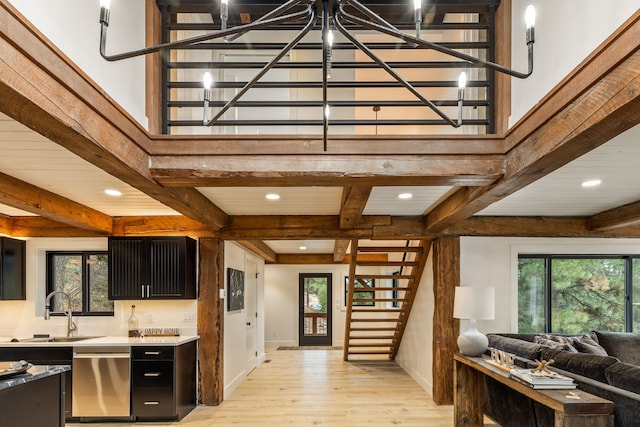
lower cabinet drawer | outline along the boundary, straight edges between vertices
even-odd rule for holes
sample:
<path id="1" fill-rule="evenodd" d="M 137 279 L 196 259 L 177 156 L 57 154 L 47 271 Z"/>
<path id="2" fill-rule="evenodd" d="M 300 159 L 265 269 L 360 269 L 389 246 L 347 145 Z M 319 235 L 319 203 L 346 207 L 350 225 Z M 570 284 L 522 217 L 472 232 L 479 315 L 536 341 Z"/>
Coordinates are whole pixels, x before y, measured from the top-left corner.
<path id="1" fill-rule="evenodd" d="M 171 388 L 145 389 L 134 389 L 132 397 L 132 415 L 141 418 L 157 419 L 158 418 L 172 418 L 176 417 L 176 412 L 174 408 L 174 403 L 173 392 Z"/>
<path id="2" fill-rule="evenodd" d="M 162 387 L 172 388 L 174 383 L 173 372 L 174 363 L 171 361 L 158 361 L 142 362 L 134 361 L 132 372 L 132 384 L 133 388 L 164 388 Z"/>

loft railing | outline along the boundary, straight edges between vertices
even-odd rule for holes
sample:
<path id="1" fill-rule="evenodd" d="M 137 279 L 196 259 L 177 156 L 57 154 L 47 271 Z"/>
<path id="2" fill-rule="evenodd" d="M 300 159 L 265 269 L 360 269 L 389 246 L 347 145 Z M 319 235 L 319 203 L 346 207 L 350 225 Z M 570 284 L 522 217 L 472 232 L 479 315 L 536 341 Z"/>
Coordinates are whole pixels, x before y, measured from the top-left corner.
<path id="1" fill-rule="evenodd" d="M 209 106 L 213 115 L 249 81 L 299 32 L 303 25 L 281 24 L 277 29 L 252 31 L 230 42 L 219 40 L 171 50 L 164 55 L 162 76 L 163 134 L 323 134 L 323 52 L 321 20 L 312 31 L 211 127 L 202 126 L 202 75 L 208 71 L 214 78 Z M 463 127 L 453 129 L 349 42 L 337 34 L 332 48 L 331 77 L 327 82 L 327 99 L 331 107 L 330 134 L 348 134 L 493 133 L 495 103 L 494 72 L 427 49 L 417 50 L 398 40 L 364 30 L 354 30 L 355 35 L 422 94 L 451 117 L 457 117 L 458 75 L 462 65 L 469 75 L 463 110 Z M 489 61 L 495 61 L 495 12 L 500 0 L 475 1 L 469 4 L 455 0 L 436 1 L 432 9 L 425 9 L 421 37 Z M 219 1 L 185 0 L 156 0 L 163 17 L 163 43 L 221 29 Z M 402 12 L 403 8 L 397 1 L 360 1 L 403 31 L 414 32 L 413 15 Z M 231 0 L 228 27 L 257 19 L 273 7 L 268 1 Z"/>

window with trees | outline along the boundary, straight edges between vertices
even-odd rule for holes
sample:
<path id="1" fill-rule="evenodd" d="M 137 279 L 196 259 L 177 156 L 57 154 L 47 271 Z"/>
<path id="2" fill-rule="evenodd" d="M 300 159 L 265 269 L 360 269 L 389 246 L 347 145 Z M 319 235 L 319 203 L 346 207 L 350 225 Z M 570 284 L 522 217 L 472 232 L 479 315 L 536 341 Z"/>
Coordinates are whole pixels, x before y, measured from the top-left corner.
<path id="1" fill-rule="evenodd" d="M 365 289 L 375 287 L 375 279 L 361 278 L 355 281 L 354 286 L 353 306 L 375 306 L 375 291 L 368 291 Z M 344 281 L 345 285 L 344 294 L 345 295 L 344 300 L 346 305 L 348 301 L 349 277 L 345 275 L 345 279 Z M 368 300 L 366 301 L 356 301 L 358 300 Z"/>
<path id="2" fill-rule="evenodd" d="M 47 254 L 47 294 L 54 291 L 61 291 L 70 296 L 73 315 L 80 316 L 103 315 L 113 315 L 114 309 L 114 302 L 108 299 L 108 253 L 101 251 L 62 252 L 50 250 Z M 67 310 L 65 298 L 52 297 L 52 312 L 62 312 Z"/>
<path id="3" fill-rule="evenodd" d="M 559 333 L 577 334 L 592 330 L 611 331 L 640 331 L 640 257 L 632 256 L 589 256 L 567 255 L 520 255 L 518 261 L 518 331 L 524 333 L 554 332 Z"/>

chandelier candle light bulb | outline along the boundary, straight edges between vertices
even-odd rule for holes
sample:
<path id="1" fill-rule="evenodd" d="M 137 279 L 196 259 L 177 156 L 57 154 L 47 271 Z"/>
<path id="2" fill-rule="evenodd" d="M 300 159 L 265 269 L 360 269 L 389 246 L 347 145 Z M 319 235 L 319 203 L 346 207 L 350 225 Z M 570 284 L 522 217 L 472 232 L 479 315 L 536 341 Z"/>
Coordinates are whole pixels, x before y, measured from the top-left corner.
<path id="1" fill-rule="evenodd" d="M 210 72 L 205 72 L 203 76 L 204 94 L 204 102 L 203 123 L 207 124 L 208 120 L 208 110 L 211 94 L 210 90 L 212 85 L 212 76 Z"/>
<path id="2" fill-rule="evenodd" d="M 525 11 L 526 37 L 527 45 L 532 45 L 535 41 L 535 27 L 536 13 L 534 5 L 528 5 Z"/>
<path id="3" fill-rule="evenodd" d="M 458 126 L 462 126 L 462 118 L 464 97 L 465 87 L 466 89 L 467 76 L 465 71 L 462 71 L 459 76 L 458 85 Z"/>
<path id="4" fill-rule="evenodd" d="M 414 14 L 415 24 L 416 34 L 416 38 L 420 38 L 421 33 L 422 15 L 422 0 L 414 0 Z"/>
<path id="5" fill-rule="evenodd" d="M 103 28 L 109 25 L 110 11 L 110 0 L 100 0 L 100 16 L 99 21 Z"/>

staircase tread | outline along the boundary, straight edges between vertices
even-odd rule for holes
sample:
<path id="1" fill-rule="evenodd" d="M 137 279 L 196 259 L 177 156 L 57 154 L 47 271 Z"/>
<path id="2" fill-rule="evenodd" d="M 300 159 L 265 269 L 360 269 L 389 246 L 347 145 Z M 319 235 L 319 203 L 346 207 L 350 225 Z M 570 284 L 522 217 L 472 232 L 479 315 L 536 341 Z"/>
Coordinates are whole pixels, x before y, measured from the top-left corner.
<path id="1" fill-rule="evenodd" d="M 422 252 L 422 247 L 418 246 L 380 246 L 376 247 L 372 246 L 360 246 L 356 248 L 358 252 Z"/>
<path id="2" fill-rule="evenodd" d="M 385 340 L 394 339 L 395 337 L 394 335 L 386 336 L 380 336 L 382 335 L 374 336 L 356 336 L 350 335 L 349 338 L 352 339 L 367 339 Z"/>

